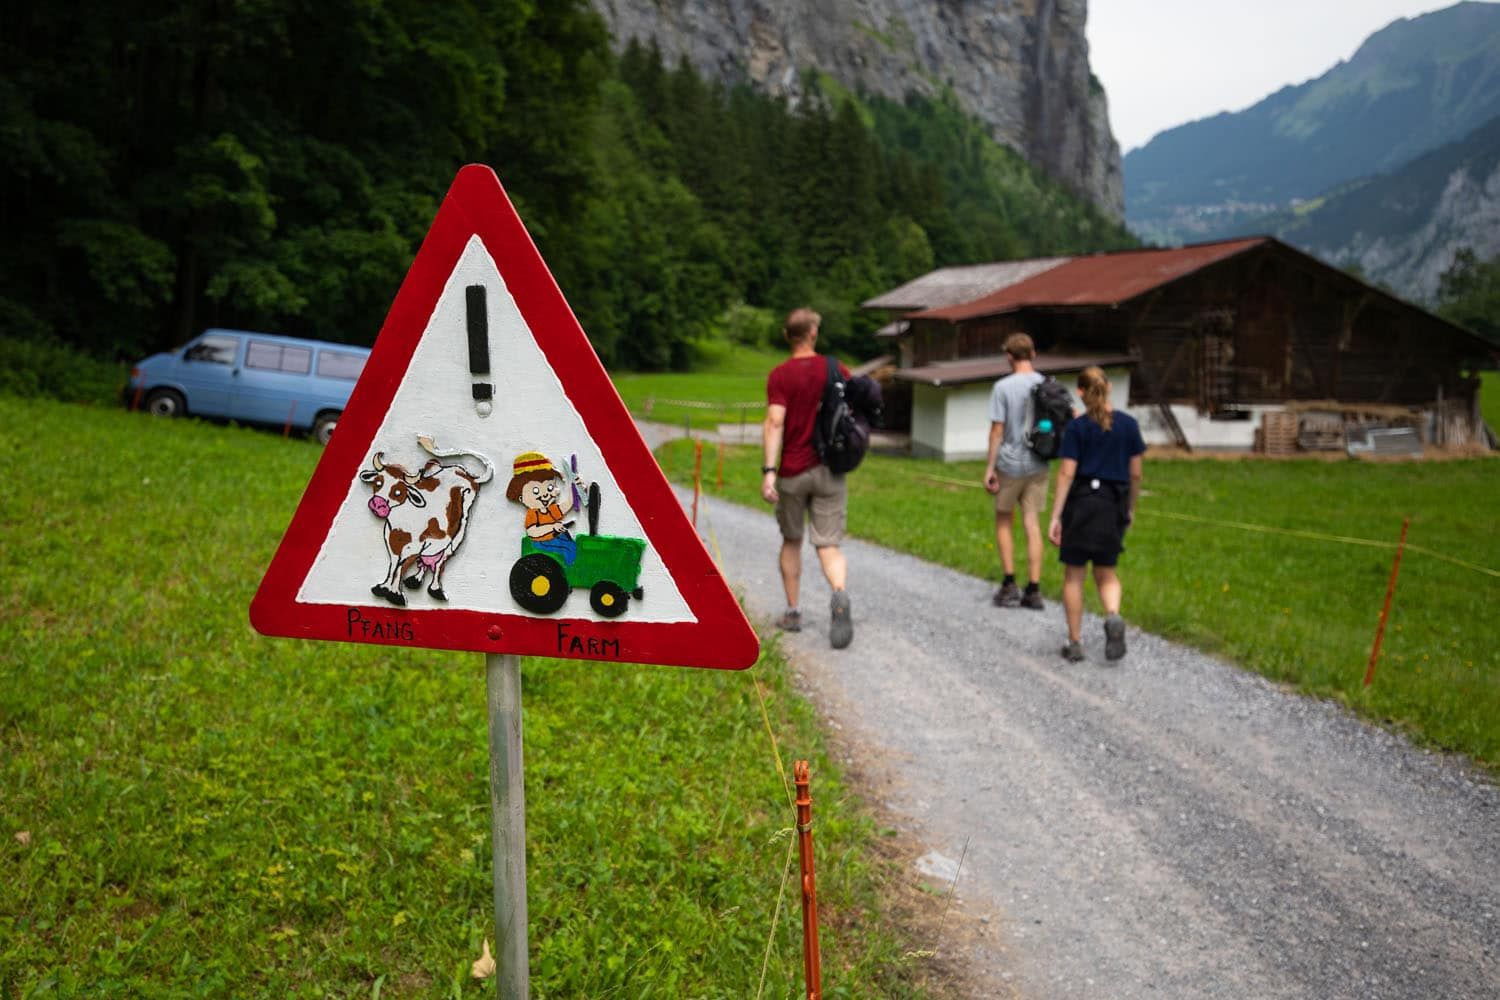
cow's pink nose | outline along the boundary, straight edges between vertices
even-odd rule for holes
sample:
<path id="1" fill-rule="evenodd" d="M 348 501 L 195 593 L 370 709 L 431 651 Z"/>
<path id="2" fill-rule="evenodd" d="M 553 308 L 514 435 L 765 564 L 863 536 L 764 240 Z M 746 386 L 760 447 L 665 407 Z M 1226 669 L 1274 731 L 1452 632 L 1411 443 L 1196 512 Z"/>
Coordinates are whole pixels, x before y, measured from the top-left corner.
<path id="1" fill-rule="evenodd" d="M 379 518 L 383 519 L 388 517 L 391 508 L 389 502 L 382 495 L 375 495 L 371 497 L 368 505 L 371 511 Z"/>

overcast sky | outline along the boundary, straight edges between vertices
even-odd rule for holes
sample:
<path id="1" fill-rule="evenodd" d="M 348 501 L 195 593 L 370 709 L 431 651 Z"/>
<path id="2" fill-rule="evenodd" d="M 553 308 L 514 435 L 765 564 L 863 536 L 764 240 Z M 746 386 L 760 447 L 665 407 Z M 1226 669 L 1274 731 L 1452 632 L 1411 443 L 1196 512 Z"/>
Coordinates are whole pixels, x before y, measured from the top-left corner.
<path id="1" fill-rule="evenodd" d="M 1087 31 L 1092 69 L 1107 91 L 1112 129 L 1124 153 L 1147 142 L 1155 133 L 1217 112 L 1242 110 L 1286 85 L 1306 82 L 1352 56 L 1366 37 L 1395 20 L 1453 6 L 1453 0 L 1089 0 Z"/>

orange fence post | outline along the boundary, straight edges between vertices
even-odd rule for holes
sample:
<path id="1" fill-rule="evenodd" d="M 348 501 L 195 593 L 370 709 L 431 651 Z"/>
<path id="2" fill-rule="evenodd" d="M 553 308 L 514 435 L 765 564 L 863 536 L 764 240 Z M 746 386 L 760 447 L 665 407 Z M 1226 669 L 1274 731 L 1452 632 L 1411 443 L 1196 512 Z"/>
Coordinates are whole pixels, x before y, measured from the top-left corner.
<path id="1" fill-rule="evenodd" d="M 283 438 L 289 437 L 289 436 L 297 404 L 294 400 L 289 408 L 286 420 L 283 429 Z"/>
<path id="2" fill-rule="evenodd" d="M 692 523 L 696 528 L 701 487 L 702 443 L 701 439 L 695 441 L 694 490 L 692 513 Z"/>
<path id="3" fill-rule="evenodd" d="M 1403 519 L 1403 523 L 1384 602 L 1378 621 L 1374 642 L 1363 684 L 1367 688 L 1373 680 L 1399 572 L 1400 565 L 1409 526 L 1409 517 Z"/>
<path id="4" fill-rule="evenodd" d="M 130 412 L 138 411 L 141 407 L 141 403 L 143 394 L 144 386 L 142 385 L 137 387 L 133 395 L 130 407 Z"/>
<path id="5" fill-rule="evenodd" d="M 812 834 L 809 763 L 805 759 L 794 763 L 794 779 L 796 790 L 796 806 L 801 875 L 804 943 L 804 965 L 807 1000 L 818 1000 L 821 996 L 821 975 L 818 939 Z"/>

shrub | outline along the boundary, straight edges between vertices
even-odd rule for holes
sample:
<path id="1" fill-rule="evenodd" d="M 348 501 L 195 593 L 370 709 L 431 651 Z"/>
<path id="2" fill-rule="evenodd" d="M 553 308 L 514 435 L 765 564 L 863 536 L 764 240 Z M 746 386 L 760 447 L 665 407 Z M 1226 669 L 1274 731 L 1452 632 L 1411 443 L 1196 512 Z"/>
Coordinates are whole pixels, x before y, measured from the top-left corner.
<path id="1" fill-rule="evenodd" d="M 123 364 L 98 359 L 54 339 L 28 339 L 0 336 L 0 394 L 30 398 L 44 397 L 70 402 L 104 405 L 119 403 L 129 372 Z"/>

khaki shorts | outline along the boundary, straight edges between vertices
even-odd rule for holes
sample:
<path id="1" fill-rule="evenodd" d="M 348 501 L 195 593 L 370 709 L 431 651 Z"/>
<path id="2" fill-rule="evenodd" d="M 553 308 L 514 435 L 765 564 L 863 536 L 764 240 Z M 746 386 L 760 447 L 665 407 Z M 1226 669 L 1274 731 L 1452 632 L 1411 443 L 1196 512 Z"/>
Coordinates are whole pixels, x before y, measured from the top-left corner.
<path id="1" fill-rule="evenodd" d="M 791 477 L 780 477 L 777 481 L 778 500 L 775 510 L 777 522 L 783 537 L 787 541 L 800 542 L 803 536 L 805 522 L 811 521 L 811 543 L 818 548 L 840 545 L 845 536 L 846 525 L 847 491 L 845 477 L 832 474 L 825 466 L 819 465 Z"/>
<path id="2" fill-rule="evenodd" d="M 1010 514 L 1019 502 L 1023 514 L 1033 513 L 1038 514 L 1046 508 L 1047 502 L 1049 471 L 1044 470 L 1029 476 L 1011 477 L 998 472 L 1000 486 L 995 498 L 995 509 L 997 514 Z"/>

